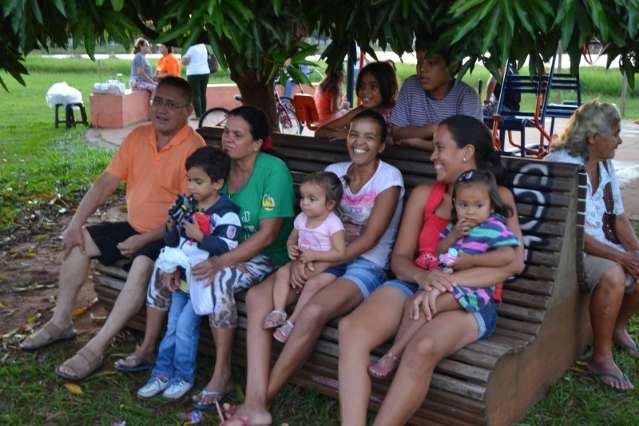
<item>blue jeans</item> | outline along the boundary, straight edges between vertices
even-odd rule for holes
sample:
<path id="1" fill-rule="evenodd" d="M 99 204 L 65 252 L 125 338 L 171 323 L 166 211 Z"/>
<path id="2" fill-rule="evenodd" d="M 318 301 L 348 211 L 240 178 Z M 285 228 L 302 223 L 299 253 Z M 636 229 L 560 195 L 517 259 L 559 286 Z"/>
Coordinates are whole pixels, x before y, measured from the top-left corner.
<path id="1" fill-rule="evenodd" d="M 199 338 L 201 316 L 196 315 L 192 307 L 190 298 L 188 294 L 178 289 L 172 296 L 168 317 L 167 330 L 160 344 L 155 368 L 153 369 L 152 376 L 165 376 L 173 380 L 180 379 L 190 383 L 194 383 L 196 357 Z"/>

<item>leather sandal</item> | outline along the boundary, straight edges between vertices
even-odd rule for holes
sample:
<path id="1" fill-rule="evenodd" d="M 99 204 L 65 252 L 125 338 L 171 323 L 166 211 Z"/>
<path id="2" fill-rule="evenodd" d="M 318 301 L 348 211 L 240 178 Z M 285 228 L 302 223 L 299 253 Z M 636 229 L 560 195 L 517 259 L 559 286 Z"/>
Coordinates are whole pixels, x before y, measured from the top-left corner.
<path id="1" fill-rule="evenodd" d="M 50 321 L 44 325 L 44 326 L 34 333 L 23 340 L 20 345 L 20 349 L 26 352 L 32 352 L 46 347 L 57 342 L 61 342 L 71 340 L 76 337 L 76 332 L 72 324 L 65 329 L 61 329 Z"/>
<path id="2" fill-rule="evenodd" d="M 83 380 L 99 368 L 102 364 L 103 360 L 103 354 L 98 355 L 86 347 L 80 350 L 71 358 L 66 361 L 56 369 L 56 374 L 60 377 L 72 381 L 78 381 Z M 61 368 L 70 369 L 73 373 L 71 374 L 62 371 Z"/>

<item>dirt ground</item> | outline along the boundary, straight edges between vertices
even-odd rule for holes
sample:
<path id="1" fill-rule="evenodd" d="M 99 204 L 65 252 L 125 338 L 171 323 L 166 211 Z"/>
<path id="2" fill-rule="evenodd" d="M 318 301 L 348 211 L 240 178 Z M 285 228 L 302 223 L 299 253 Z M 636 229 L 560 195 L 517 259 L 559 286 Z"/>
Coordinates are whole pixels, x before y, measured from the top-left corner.
<path id="1" fill-rule="evenodd" d="M 66 215 L 49 222 L 49 226 L 18 226 L 15 233 L 0 236 L 0 342 L 14 346 L 26 335 L 41 325 L 51 317 L 56 300 L 58 275 L 62 261 L 62 244 L 61 235 L 72 216 Z M 96 303 L 97 299 L 90 274 L 85 284 L 79 293 L 73 314 L 76 328 L 79 334 L 92 333 L 105 320 L 106 310 Z M 90 222 L 121 219 L 125 217 L 123 212 L 125 205 L 123 199 L 118 199 L 105 209 L 94 216 Z"/>

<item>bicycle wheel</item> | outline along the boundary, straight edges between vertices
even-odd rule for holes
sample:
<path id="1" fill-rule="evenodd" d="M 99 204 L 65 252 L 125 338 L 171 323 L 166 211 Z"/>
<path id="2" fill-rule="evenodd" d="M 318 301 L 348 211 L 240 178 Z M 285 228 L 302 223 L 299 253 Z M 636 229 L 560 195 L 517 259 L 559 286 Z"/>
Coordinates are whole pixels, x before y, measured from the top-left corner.
<path id="1" fill-rule="evenodd" d="M 224 126 L 229 111 L 227 109 L 219 107 L 215 107 L 208 110 L 200 117 L 199 123 L 199 127 L 219 127 Z"/>
<path id="2" fill-rule="evenodd" d="M 302 135 L 303 125 L 299 121 L 297 117 L 292 99 L 288 97 L 280 97 L 280 108 L 278 108 L 277 117 L 278 126 L 281 133 Z"/>

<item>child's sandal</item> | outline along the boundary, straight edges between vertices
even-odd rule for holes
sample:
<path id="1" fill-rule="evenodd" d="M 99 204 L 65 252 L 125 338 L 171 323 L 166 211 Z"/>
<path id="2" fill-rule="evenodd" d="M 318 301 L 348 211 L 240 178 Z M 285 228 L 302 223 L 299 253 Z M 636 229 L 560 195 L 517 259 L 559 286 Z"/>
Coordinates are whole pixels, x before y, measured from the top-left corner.
<path id="1" fill-rule="evenodd" d="M 289 320 L 288 320 L 274 332 L 273 337 L 278 341 L 282 343 L 286 343 L 286 342 L 290 336 L 294 328 L 294 324 Z"/>
<path id="2" fill-rule="evenodd" d="M 369 374 L 373 377 L 379 379 L 385 379 L 389 377 L 395 370 L 399 364 L 400 358 L 394 354 L 389 351 L 375 362 L 369 365 L 368 370 Z"/>
<path id="3" fill-rule="evenodd" d="M 263 329 L 270 329 L 275 328 L 281 326 L 286 323 L 287 317 L 287 313 L 281 310 L 274 310 L 268 314 L 263 323 Z"/>

